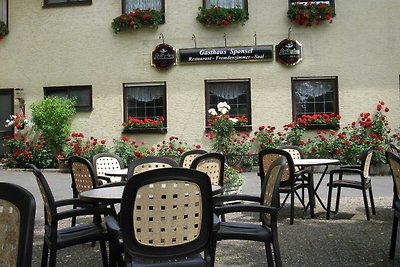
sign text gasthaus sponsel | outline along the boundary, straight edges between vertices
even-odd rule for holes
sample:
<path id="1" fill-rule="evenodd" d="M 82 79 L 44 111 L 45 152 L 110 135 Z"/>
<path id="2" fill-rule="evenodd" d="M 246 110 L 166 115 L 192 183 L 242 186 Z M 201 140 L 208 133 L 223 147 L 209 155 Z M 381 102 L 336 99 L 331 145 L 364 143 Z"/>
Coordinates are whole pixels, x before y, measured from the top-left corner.
<path id="1" fill-rule="evenodd" d="M 273 57 L 273 45 L 266 45 L 264 46 L 257 46 L 235 47 L 228 47 L 206 48 L 199 48 L 179 49 L 179 58 L 181 63 L 201 63 L 236 62 L 247 61 L 251 62 L 264 61 L 272 61 Z"/>

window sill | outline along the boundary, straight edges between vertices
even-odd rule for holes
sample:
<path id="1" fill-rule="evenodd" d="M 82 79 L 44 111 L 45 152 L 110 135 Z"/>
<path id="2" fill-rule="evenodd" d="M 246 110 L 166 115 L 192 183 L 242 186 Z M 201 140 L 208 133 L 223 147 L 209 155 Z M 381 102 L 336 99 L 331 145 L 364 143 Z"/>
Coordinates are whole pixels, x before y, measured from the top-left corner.
<path id="1" fill-rule="evenodd" d="M 125 129 L 124 128 L 123 133 L 167 133 L 167 128 L 165 127 L 161 128 L 141 128 L 129 129 Z"/>

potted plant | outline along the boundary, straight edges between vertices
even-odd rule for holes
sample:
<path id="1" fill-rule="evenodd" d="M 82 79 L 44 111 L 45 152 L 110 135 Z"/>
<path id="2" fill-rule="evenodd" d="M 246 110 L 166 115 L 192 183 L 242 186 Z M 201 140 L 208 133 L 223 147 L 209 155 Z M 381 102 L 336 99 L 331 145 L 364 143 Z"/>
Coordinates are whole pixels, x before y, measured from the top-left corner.
<path id="1" fill-rule="evenodd" d="M 148 9 L 142 10 L 137 8 L 136 10 L 119 16 L 114 19 L 112 23 L 112 27 L 116 34 L 123 30 L 130 29 L 135 30 L 140 29 L 144 26 L 148 26 L 150 27 L 157 28 L 159 24 L 165 23 L 164 22 L 163 14 L 159 11 L 152 9 Z"/>
<path id="2" fill-rule="evenodd" d="M 339 127 L 341 116 L 332 112 L 332 113 L 328 114 L 324 113 L 324 114 L 303 115 L 299 118 L 297 120 L 307 128 L 310 129 L 336 129 Z"/>
<path id="3" fill-rule="evenodd" d="M 333 23 L 332 18 L 335 16 L 334 9 L 331 5 L 322 3 L 311 2 L 307 2 L 306 4 L 299 3 L 291 4 L 287 13 L 288 17 L 292 23 L 294 22 L 302 26 L 311 26 L 315 23 L 317 25 L 324 21 L 329 21 L 329 23 Z"/>
<path id="4" fill-rule="evenodd" d="M 198 15 L 196 19 L 202 24 L 206 26 L 215 26 L 228 25 L 232 23 L 239 23 L 243 26 L 245 22 L 249 19 L 249 13 L 245 10 L 241 8 L 225 8 L 216 6 L 212 6 L 209 8 L 199 7 L 199 11 Z"/>
<path id="5" fill-rule="evenodd" d="M 9 31 L 8 27 L 6 23 L 0 20 L 0 40 L 4 38 L 9 32 Z"/>
<path id="6" fill-rule="evenodd" d="M 26 127 L 24 126 L 31 127 L 33 126 L 33 123 L 30 121 L 26 119 L 26 115 L 24 114 L 13 114 L 15 115 L 10 115 L 10 119 L 8 120 L 6 120 L 6 127 L 14 126 L 15 128 L 19 130 L 22 130 Z"/>

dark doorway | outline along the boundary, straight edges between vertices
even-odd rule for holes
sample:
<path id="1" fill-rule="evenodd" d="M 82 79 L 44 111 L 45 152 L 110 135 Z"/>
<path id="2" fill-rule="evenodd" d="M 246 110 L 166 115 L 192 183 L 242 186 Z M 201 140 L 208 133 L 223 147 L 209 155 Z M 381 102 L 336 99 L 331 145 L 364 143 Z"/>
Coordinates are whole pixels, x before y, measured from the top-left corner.
<path id="1" fill-rule="evenodd" d="M 4 153 L 4 149 L 3 145 L 5 137 L 13 135 L 14 131 L 14 127 L 6 127 L 6 120 L 10 118 L 10 115 L 14 114 L 14 90 L 12 89 L 1 89 L 0 92 L 0 157 L 3 157 Z"/>

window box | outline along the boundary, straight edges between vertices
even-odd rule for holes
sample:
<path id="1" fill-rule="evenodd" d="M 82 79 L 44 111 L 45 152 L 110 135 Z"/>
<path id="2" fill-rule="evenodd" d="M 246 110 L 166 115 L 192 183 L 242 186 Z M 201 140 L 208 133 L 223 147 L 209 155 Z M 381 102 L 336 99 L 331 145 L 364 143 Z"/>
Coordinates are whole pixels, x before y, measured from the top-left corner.
<path id="1" fill-rule="evenodd" d="M 162 127 L 164 128 L 141 128 L 129 129 L 125 129 L 124 128 L 123 133 L 166 133 L 168 132 L 166 127 Z"/>
<path id="2" fill-rule="evenodd" d="M 112 23 L 112 27 L 116 34 L 121 31 L 130 29 L 132 30 L 136 30 L 140 29 L 145 26 L 152 28 L 157 29 L 159 24 L 164 24 L 164 14 L 159 11 L 152 9 L 147 9 L 143 10 L 141 9 L 137 9 L 121 15 L 115 18 Z"/>
<path id="3" fill-rule="evenodd" d="M 203 7 L 199 7 L 199 12 L 196 19 L 205 26 L 216 26 L 216 27 L 220 26 L 229 25 L 232 23 L 239 23 L 243 26 L 248 19 L 249 19 L 249 15 L 248 11 L 242 8 L 228 8 L 217 6 L 212 6 L 208 8 Z"/>
<path id="4" fill-rule="evenodd" d="M 335 130 L 340 128 L 339 124 L 308 124 L 306 127 L 307 130 L 318 130 L 331 129 L 335 129 Z"/>
<path id="5" fill-rule="evenodd" d="M 333 23 L 332 19 L 335 15 L 335 11 L 334 0 L 322 1 L 289 0 L 289 6 L 288 10 L 287 15 L 291 22 L 303 26 L 312 26 L 313 24 L 317 25 L 324 21 L 328 21 L 329 23 Z"/>
<path id="6" fill-rule="evenodd" d="M 247 125 L 243 126 L 236 126 L 234 127 L 236 131 L 241 132 L 251 132 L 252 130 L 252 125 Z M 205 130 L 205 132 L 209 132 L 211 131 L 211 127 L 209 126 L 207 126 Z"/>

